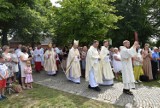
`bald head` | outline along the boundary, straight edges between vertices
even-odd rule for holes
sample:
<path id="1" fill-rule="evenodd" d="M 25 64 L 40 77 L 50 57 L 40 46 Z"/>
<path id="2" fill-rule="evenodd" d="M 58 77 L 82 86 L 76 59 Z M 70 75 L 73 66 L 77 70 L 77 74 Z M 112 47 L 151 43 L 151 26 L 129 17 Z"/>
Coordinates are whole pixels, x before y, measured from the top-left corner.
<path id="1" fill-rule="evenodd" d="M 123 41 L 123 46 L 125 46 L 127 48 L 131 47 L 130 46 L 130 42 L 128 40 L 124 40 L 126 41 Z"/>

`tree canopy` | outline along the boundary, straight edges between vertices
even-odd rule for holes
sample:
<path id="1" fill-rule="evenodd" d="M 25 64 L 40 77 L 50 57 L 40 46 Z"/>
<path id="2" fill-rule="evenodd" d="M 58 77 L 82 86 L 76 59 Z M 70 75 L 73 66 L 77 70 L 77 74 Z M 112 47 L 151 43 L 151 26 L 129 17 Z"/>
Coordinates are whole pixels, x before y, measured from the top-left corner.
<path id="1" fill-rule="evenodd" d="M 40 38 L 41 33 L 48 33 L 49 29 L 50 31 L 49 24 L 49 18 L 52 12 L 52 4 L 47 0 L 15 0 L 17 1 L 9 0 L 1 0 L 0 3 L 1 4 L 0 9 L 0 27 L 2 34 L 2 45 L 7 44 L 8 44 L 7 38 L 7 34 L 9 34 L 13 36 L 18 36 L 21 40 L 23 42 L 27 42 L 25 43 L 32 42 L 38 42 Z"/>
<path id="2" fill-rule="evenodd" d="M 54 42 L 60 45 L 71 43 L 74 39 L 78 39 L 82 43 L 87 44 L 95 39 L 100 40 L 100 41 L 109 38 L 111 38 L 113 42 L 113 46 L 117 46 L 121 45 L 123 40 L 127 39 L 134 42 L 134 31 L 138 32 L 139 37 L 139 41 L 140 41 L 142 45 L 147 42 L 148 42 L 151 37 L 156 38 L 159 42 L 160 36 L 160 0 L 59 0 L 60 7 L 53 6 L 50 0 L 0 0 L 0 34 L 2 42 L 1 41 L 2 45 L 8 44 L 8 37 L 17 37 L 23 42 L 28 43 L 32 43 L 32 46 L 36 42 L 38 42 L 46 36 L 52 37 Z"/>
<path id="3" fill-rule="evenodd" d="M 115 7 L 110 4 L 114 2 L 114 0 L 100 0 L 102 1 L 96 0 L 65 0 L 59 2 L 61 6 L 62 7 L 56 7 L 55 10 L 55 18 L 54 16 L 55 22 L 55 33 L 57 37 L 56 39 L 62 41 L 61 39 L 63 38 L 63 42 L 62 43 L 66 42 L 70 42 L 71 40 L 76 39 L 80 40 L 80 42 L 84 42 L 85 43 L 90 41 L 94 39 L 96 39 L 100 40 L 105 39 L 105 36 L 108 31 L 108 30 L 117 28 L 115 24 L 118 20 L 122 18 L 120 15 L 118 16 L 114 14 L 116 11 Z"/>
<path id="4" fill-rule="evenodd" d="M 133 42 L 134 40 L 134 32 L 138 32 L 139 40 L 140 41 L 142 45 L 148 41 L 149 37 L 152 37 L 150 36 L 155 35 L 155 27 L 151 24 L 154 24 L 149 20 L 151 15 L 154 14 L 150 11 L 152 11 L 152 0 L 117 0 L 114 4 L 118 11 L 116 14 L 118 15 L 122 15 L 124 18 L 117 23 L 117 26 L 120 28 L 116 30 L 111 30 L 108 35 L 114 40 L 114 46 L 118 46 L 122 43 L 119 43 L 119 42 L 124 40 L 127 39 Z"/>

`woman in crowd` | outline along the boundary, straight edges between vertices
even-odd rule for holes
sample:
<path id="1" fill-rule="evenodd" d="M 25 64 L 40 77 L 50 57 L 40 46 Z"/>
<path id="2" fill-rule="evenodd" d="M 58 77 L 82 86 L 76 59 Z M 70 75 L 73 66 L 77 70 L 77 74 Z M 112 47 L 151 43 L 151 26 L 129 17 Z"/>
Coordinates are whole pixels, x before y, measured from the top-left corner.
<path id="1" fill-rule="evenodd" d="M 9 76 L 9 81 L 8 79 L 9 83 L 12 83 L 12 78 L 14 75 L 12 70 L 12 66 L 11 61 L 12 63 L 11 54 L 9 53 L 10 49 L 9 46 L 5 45 L 4 45 L 2 49 L 3 49 L 3 54 L 5 61 L 6 66 L 8 67 L 8 71 L 9 75 L 8 78 Z"/>
<path id="2" fill-rule="evenodd" d="M 9 52 L 11 52 L 11 56 L 12 62 L 11 61 L 12 65 L 12 70 L 14 74 L 14 80 L 15 82 L 18 75 L 19 70 L 18 65 L 18 58 L 16 54 L 14 49 L 10 49 L 12 50 Z"/>
<path id="3" fill-rule="evenodd" d="M 137 81 L 134 83 L 142 82 L 140 80 L 140 76 L 143 75 L 143 68 L 142 70 L 143 62 L 142 52 L 141 50 L 138 54 L 138 48 L 137 51 L 137 55 L 134 57 L 133 58 L 134 72 L 135 81 Z"/>
<path id="4" fill-rule="evenodd" d="M 143 62 L 143 67 L 144 75 L 148 76 L 149 78 L 149 80 L 153 80 L 152 69 L 151 63 L 152 53 L 149 48 L 149 44 L 145 44 L 144 48 L 142 52 Z"/>
<path id="5" fill-rule="evenodd" d="M 25 76 L 26 78 L 25 73 L 26 62 L 29 60 L 31 60 L 31 58 L 29 58 L 29 56 L 27 52 L 27 47 L 23 46 L 21 49 L 21 53 L 22 52 L 20 56 L 20 60 L 21 72 L 21 76 L 22 88 L 25 89 L 26 89 L 25 84 Z"/>
<path id="6" fill-rule="evenodd" d="M 86 61 L 87 51 L 87 49 L 88 51 L 87 46 L 84 46 L 81 52 L 81 64 L 82 68 L 80 69 L 82 69 L 81 74 L 84 79 L 85 77 L 85 71 Z"/>
<path id="7" fill-rule="evenodd" d="M 113 70 L 115 74 L 115 78 L 118 79 L 119 73 L 120 73 L 122 69 L 121 56 L 119 52 L 118 48 L 114 48 L 113 61 Z"/>

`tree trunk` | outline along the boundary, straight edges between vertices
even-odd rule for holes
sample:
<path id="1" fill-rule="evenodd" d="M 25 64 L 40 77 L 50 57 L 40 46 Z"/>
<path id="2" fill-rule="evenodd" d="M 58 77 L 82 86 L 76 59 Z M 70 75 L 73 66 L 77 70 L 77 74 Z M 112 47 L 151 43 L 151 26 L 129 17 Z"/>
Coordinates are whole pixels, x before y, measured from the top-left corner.
<path id="1" fill-rule="evenodd" d="M 2 37 L 1 44 L 2 46 L 7 45 L 8 45 L 8 40 L 7 35 L 8 29 L 3 29 L 2 32 Z"/>

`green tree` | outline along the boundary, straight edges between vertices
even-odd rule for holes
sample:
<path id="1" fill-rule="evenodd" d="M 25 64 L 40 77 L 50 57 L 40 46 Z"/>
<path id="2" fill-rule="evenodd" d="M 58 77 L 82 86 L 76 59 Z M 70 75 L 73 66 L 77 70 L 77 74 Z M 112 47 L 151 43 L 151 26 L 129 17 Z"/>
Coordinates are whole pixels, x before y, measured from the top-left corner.
<path id="1" fill-rule="evenodd" d="M 49 22 L 50 21 L 50 17 L 53 12 L 52 11 L 52 7 L 53 9 L 51 2 L 47 0 L 15 0 L 17 1 L 9 0 L 1 0 L 0 3 L 1 4 L 0 9 L 0 28 L 2 31 L 2 45 L 7 44 L 8 44 L 7 35 L 9 33 L 13 35 L 13 36 L 17 36 L 23 42 L 30 43 L 34 44 L 34 42 L 39 42 L 43 35 L 40 33 L 45 33 L 52 34 L 49 32 L 53 30 L 52 29 L 50 26 L 51 26 Z"/>
<path id="2" fill-rule="evenodd" d="M 73 39 L 77 39 L 81 41 L 83 43 L 87 43 L 95 39 L 101 40 L 106 38 L 105 35 L 108 31 L 110 29 L 116 29 L 115 23 L 120 19 L 121 19 L 121 16 L 117 16 L 114 14 L 116 11 L 115 7 L 110 4 L 114 2 L 114 0 L 69 0 L 64 0 L 59 2 L 61 6 L 62 7 L 55 7 L 54 22 L 55 33 L 57 42 L 62 44 L 71 42 Z"/>
<path id="3" fill-rule="evenodd" d="M 16 16 L 18 15 L 19 11 L 21 8 L 22 7 L 28 5 L 33 4 L 32 0 L 20 0 L 22 1 L 18 0 L 17 1 L 9 0 L 1 0 L 0 3 L 1 4 L 0 7 L 0 26 L 2 38 L 2 45 L 7 44 L 8 44 L 7 33 L 8 35 L 9 30 L 13 28 L 14 25 L 15 27 Z"/>
<path id="4" fill-rule="evenodd" d="M 154 28 L 154 34 L 152 36 L 155 38 L 157 38 L 157 40 L 160 40 L 160 19 L 159 21 L 160 17 L 160 0 L 151 0 L 149 1 L 150 7 L 149 16 L 150 14 L 149 19 L 149 20 Z"/>
<path id="5" fill-rule="evenodd" d="M 150 37 L 155 34 L 155 28 L 152 24 L 152 23 L 149 18 L 153 13 L 151 13 L 151 7 L 153 7 L 156 5 L 152 5 L 153 0 L 117 0 L 114 4 L 114 5 L 118 11 L 116 14 L 118 15 L 122 15 L 124 18 L 118 22 L 117 27 L 118 25 L 119 29 L 109 31 L 107 35 L 113 39 L 113 45 L 116 46 L 122 45 L 122 41 L 126 39 L 127 39 L 133 42 L 134 40 L 134 33 L 135 31 L 138 32 L 139 40 L 141 43 L 142 46 L 145 42 L 147 42 Z"/>

